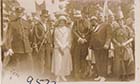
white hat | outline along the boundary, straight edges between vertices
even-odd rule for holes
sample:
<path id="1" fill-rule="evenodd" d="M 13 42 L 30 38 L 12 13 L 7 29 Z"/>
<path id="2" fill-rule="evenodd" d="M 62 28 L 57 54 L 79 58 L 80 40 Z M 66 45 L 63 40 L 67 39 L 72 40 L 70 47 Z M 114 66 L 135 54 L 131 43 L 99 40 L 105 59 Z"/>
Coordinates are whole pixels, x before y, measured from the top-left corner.
<path id="1" fill-rule="evenodd" d="M 74 14 L 74 17 L 82 17 L 81 11 L 80 10 L 76 10 Z"/>
<path id="2" fill-rule="evenodd" d="M 67 21 L 67 18 L 64 16 L 59 16 L 58 21 L 63 20 Z"/>

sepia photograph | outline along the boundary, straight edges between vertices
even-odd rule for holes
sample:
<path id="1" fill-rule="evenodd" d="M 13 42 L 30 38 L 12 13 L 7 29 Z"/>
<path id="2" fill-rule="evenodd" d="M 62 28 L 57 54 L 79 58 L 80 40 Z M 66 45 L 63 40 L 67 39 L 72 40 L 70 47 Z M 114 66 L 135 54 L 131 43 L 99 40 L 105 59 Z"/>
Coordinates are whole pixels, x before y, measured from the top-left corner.
<path id="1" fill-rule="evenodd" d="M 0 76 L 1 82 L 0 84 L 48 84 L 67 83 L 74 84 L 71 82 L 76 82 L 80 84 L 94 83 L 107 82 L 114 82 L 118 83 L 127 82 L 127 83 L 134 82 L 140 77 L 140 66 L 139 68 L 140 62 L 137 60 L 140 59 L 137 54 L 139 53 L 137 43 L 139 43 L 140 41 L 136 40 L 136 36 L 140 26 L 138 26 L 139 20 L 137 15 L 139 15 L 140 0 L 1 0 L 0 3 L 1 4 L 0 11 L 1 9 L 0 15 L 1 29 L 0 33 L 1 61 L 0 65 L 1 71 Z"/>

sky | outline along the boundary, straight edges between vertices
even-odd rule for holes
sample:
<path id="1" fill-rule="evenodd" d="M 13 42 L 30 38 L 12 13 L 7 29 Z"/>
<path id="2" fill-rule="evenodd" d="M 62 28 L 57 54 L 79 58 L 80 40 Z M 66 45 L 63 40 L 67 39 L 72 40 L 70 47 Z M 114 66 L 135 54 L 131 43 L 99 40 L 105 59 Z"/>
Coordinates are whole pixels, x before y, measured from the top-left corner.
<path id="1" fill-rule="evenodd" d="M 43 1 L 44 0 L 17 0 L 20 4 L 21 6 L 25 8 L 26 12 L 30 13 L 31 12 L 35 12 L 35 3 L 33 2 L 37 1 L 40 5 Z M 51 13 L 55 12 L 59 10 L 58 5 L 60 4 L 59 0 L 55 0 L 55 2 L 56 3 L 52 4 L 52 0 L 46 0 L 46 9 L 49 10 L 50 14 Z"/>

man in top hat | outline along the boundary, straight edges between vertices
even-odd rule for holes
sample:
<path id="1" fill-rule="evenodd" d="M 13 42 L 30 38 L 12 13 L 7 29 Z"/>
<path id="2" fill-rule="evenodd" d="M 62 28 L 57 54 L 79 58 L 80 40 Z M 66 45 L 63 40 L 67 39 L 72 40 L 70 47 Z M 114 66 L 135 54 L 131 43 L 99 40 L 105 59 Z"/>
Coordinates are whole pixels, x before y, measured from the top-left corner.
<path id="1" fill-rule="evenodd" d="M 31 70 L 32 59 L 31 54 L 32 50 L 30 45 L 30 41 L 29 36 L 30 38 L 29 34 L 30 36 L 30 27 L 28 23 L 23 19 L 22 18 L 23 14 L 24 16 L 24 8 L 20 7 L 17 7 L 15 10 L 15 19 L 9 23 L 9 24 L 6 37 L 6 43 L 5 43 L 7 51 L 7 55 L 11 56 L 10 66 L 11 64 L 12 66 L 10 67 L 15 67 L 15 69 L 21 72 L 22 71 L 27 71 Z"/>
<path id="2" fill-rule="evenodd" d="M 35 52 L 34 53 L 34 59 L 35 57 L 34 62 L 35 66 L 34 64 L 34 69 L 38 71 L 36 72 L 39 72 L 40 75 L 40 73 L 43 74 L 46 72 L 50 72 L 51 66 L 51 56 L 52 42 L 52 38 L 51 29 L 48 24 L 49 16 L 48 11 L 44 9 L 45 10 L 42 10 L 40 17 L 40 22 L 39 20 L 35 26 L 34 31 L 34 37 L 35 35 L 34 42 L 34 48 Z"/>

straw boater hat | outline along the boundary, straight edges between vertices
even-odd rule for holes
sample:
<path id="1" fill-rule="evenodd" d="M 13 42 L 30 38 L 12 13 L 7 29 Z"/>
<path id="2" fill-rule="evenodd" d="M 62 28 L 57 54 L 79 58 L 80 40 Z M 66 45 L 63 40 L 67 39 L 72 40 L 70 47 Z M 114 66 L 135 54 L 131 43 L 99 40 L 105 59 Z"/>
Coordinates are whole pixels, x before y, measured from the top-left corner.
<path id="1" fill-rule="evenodd" d="M 82 17 L 81 11 L 80 10 L 76 10 L 74 14 L 74 17 Z"/>

